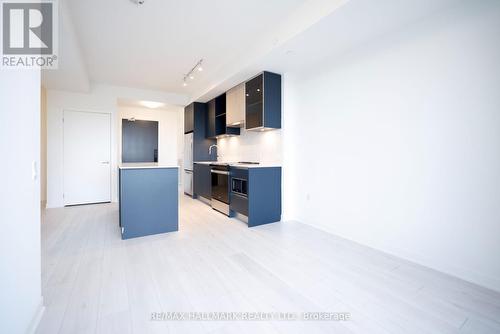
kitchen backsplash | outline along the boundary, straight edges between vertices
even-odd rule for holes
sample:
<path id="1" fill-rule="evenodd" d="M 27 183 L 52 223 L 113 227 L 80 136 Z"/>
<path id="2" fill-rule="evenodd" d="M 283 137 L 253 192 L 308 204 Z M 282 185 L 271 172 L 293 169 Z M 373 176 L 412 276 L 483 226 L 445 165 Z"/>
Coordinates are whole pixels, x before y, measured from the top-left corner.
<path id="1" fill-rule="evenodd" d="M 222 138 L 217 140 L 219 161 L 226 161 L 230 162 L 245 161 L 258 162 L 268 164 L 282 164 L 282 143 L 281 130 L 274 130 L 261 132 L 247 131 L 242 128 L 240 136 Z"/>

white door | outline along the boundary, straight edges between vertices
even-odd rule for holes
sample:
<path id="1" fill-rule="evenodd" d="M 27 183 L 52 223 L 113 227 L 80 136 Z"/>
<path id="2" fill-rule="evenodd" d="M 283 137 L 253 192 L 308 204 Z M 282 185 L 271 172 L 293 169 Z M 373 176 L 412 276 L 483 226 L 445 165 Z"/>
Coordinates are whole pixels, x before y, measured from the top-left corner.
<path id="1" fill-rule="evenodd" d="M 111 184 L 110 149 L 111 145 L 110 114 L 64 110 L 64 205 L 69 205 L 106 202 L 111 202 Z"/>

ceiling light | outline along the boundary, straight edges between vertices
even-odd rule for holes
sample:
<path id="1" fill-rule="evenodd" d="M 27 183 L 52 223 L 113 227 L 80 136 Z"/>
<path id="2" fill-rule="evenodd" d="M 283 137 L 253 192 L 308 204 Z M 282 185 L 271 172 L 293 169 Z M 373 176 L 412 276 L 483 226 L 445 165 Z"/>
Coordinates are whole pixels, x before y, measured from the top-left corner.
<path id="1" fill-rule="evenodd" d="M 203 71 L 202 65 L 203 61 L 203 59 L 200 59 L 191 69 L 191 70 L 184 75 L 184 86 L 188 85 L 185 82 L 187 78 L 191 79 L 192 80 L 195 78 L 193 73 L 197 70 L 200 72 Z"/>
<path id="2" fill-rule="evenodd" d="M 236 122 L 232 123 L 232 125 L 239 125 L 242 123 L 240 122 Z"/>
<path id="3" fill-rule="evenodd" d="M 149 101 L 141 101 L 140 104 L 145 107 L 152 109 L 155 109 L 164 106 L 164 103 Z"/>
<path id="4" fill-rule="evenodd" d="M 187 84 L 184 80 L 183 85 L 184 87 L 188 85 Z"/>

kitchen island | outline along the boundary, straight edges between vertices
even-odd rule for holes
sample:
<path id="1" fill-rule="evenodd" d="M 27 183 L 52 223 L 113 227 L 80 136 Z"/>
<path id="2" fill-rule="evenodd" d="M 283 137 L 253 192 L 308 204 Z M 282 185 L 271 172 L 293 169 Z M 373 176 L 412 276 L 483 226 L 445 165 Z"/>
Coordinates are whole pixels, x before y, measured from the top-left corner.
<path id="1" fill-rule="evenodd" d="M 178 231 L 178 166 L 172 166 L 160 165 L 156 163 L 125 163 L 119 166 L 119 223 L 121 230 L 122 239 L 126 239 L 145 236 L 155 234 Z"/>

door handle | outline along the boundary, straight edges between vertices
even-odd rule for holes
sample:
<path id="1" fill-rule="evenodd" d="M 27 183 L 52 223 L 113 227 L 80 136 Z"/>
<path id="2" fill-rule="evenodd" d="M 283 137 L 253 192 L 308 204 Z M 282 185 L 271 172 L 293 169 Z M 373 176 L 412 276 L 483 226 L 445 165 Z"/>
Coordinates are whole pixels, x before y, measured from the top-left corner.
<path id="1" fill-rule="evenodd" d="M 109 164 L 109 161 L 101 161 L 101 164 Z"/>

